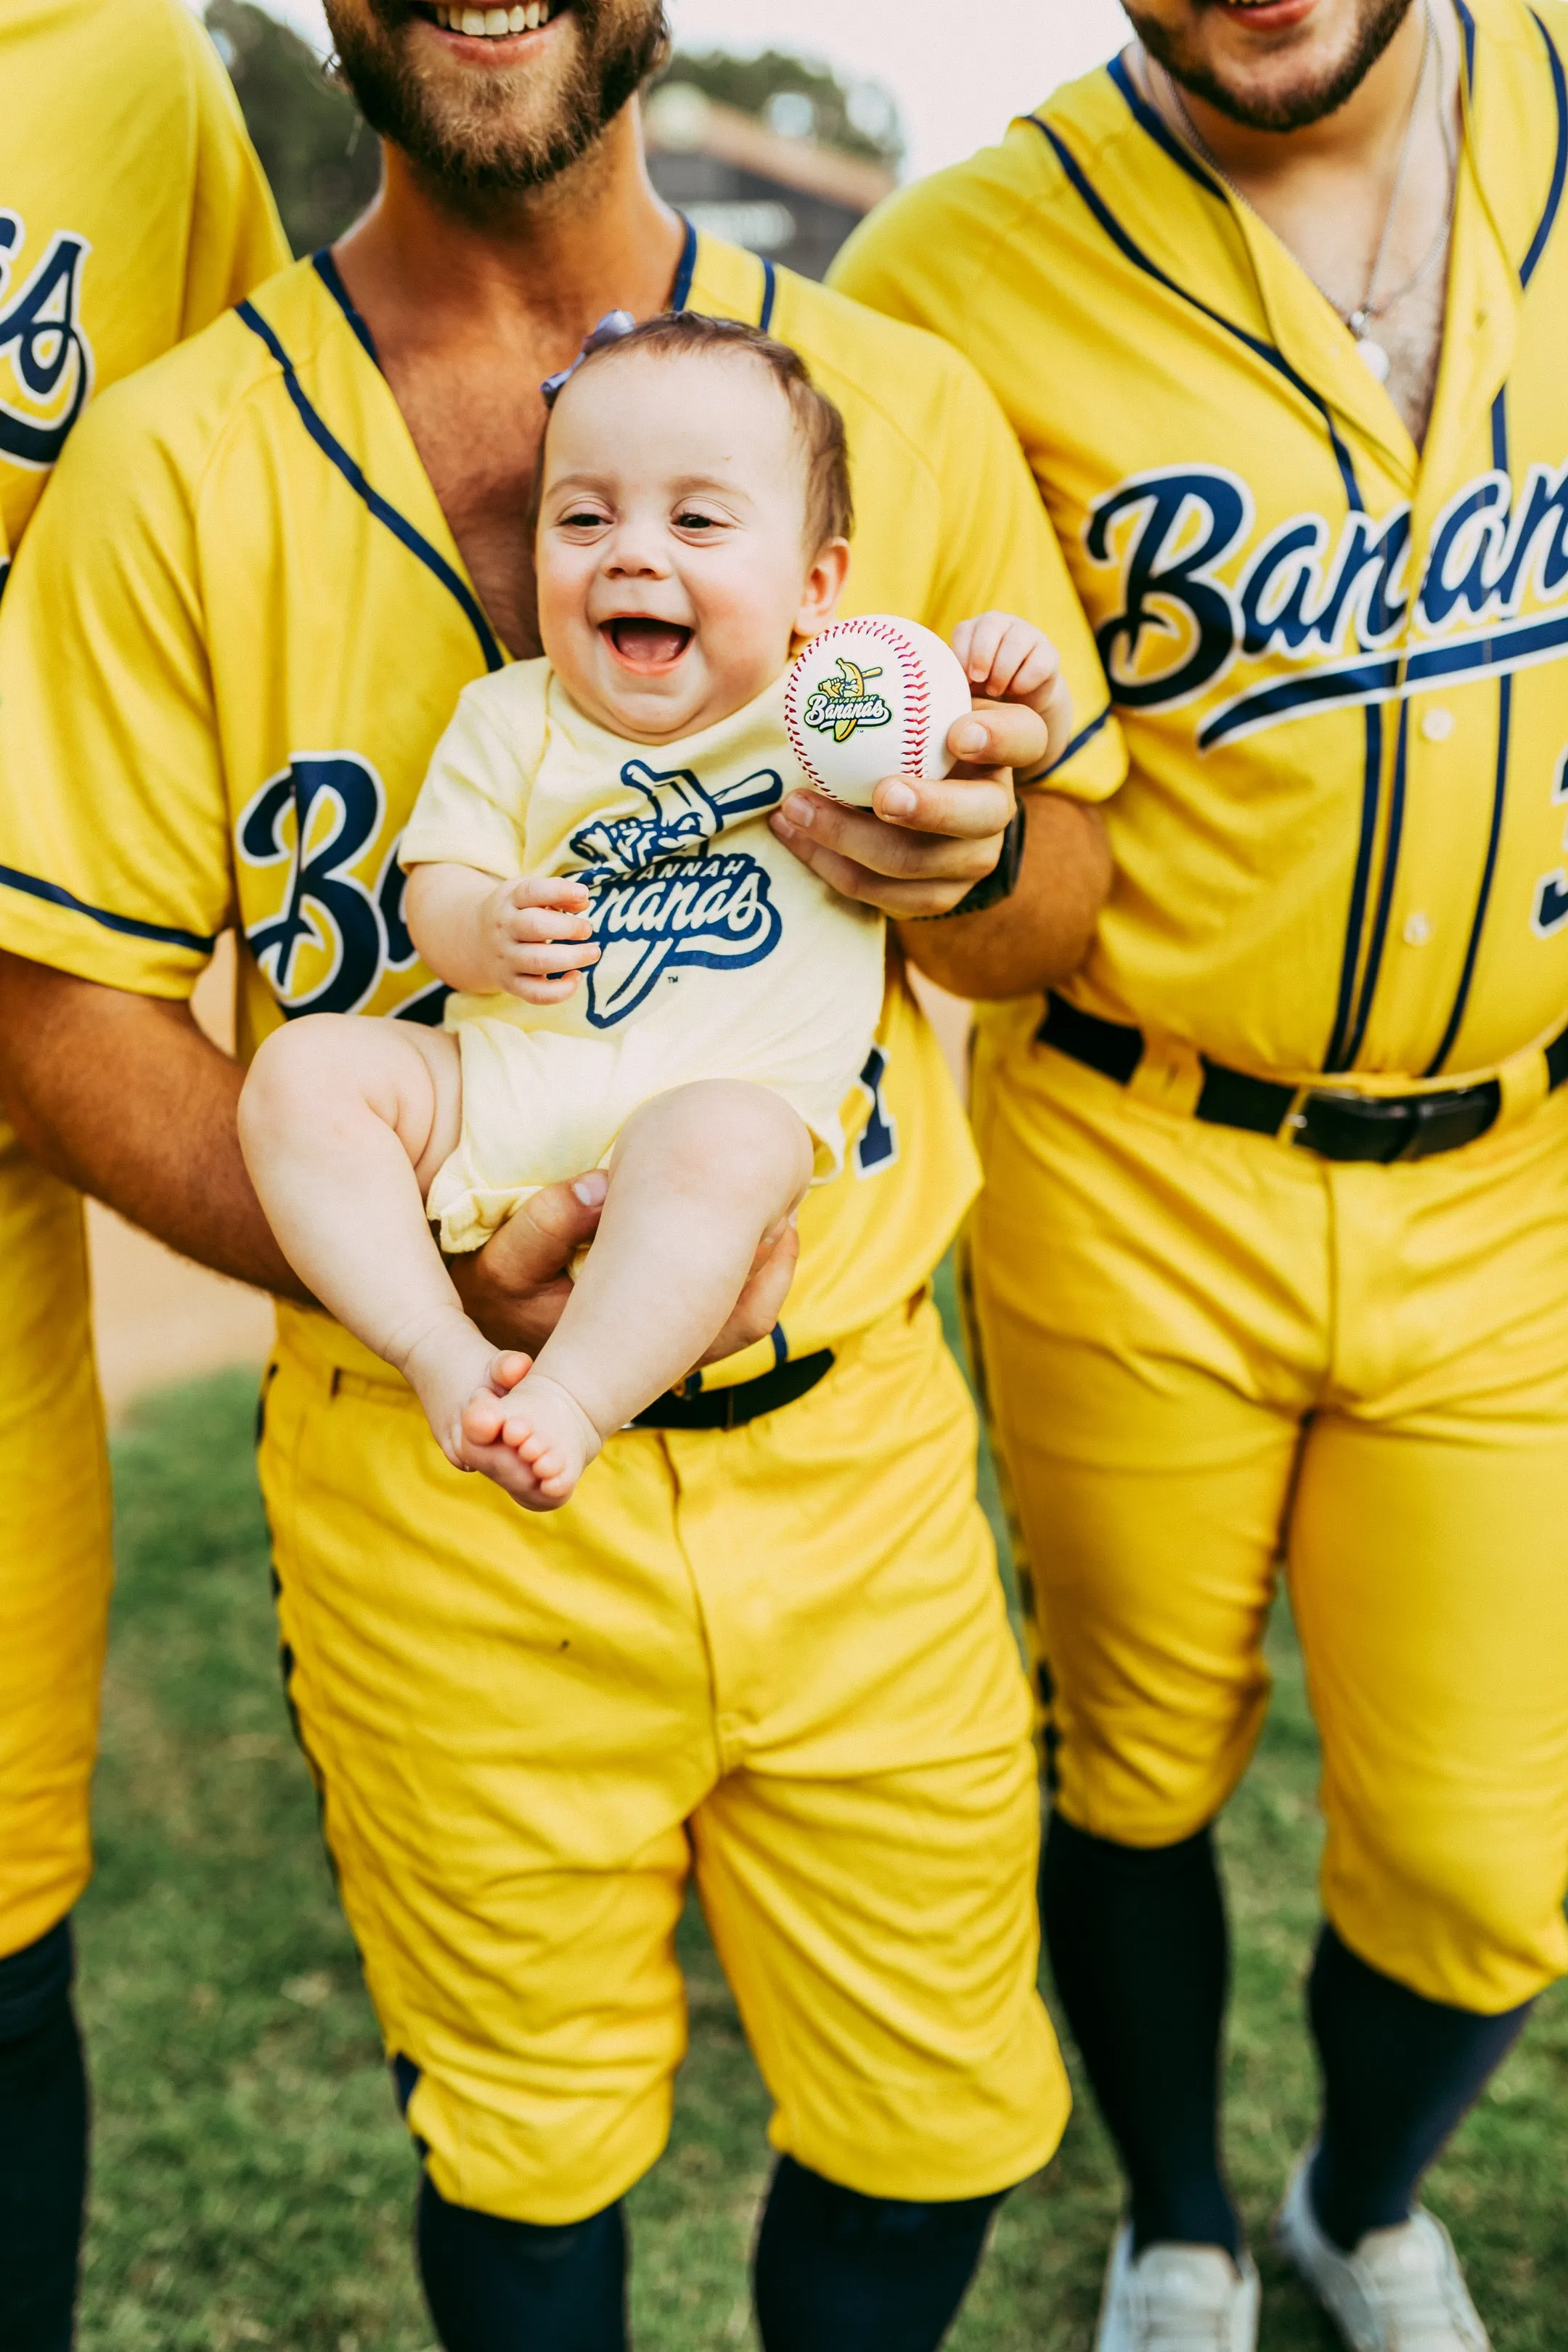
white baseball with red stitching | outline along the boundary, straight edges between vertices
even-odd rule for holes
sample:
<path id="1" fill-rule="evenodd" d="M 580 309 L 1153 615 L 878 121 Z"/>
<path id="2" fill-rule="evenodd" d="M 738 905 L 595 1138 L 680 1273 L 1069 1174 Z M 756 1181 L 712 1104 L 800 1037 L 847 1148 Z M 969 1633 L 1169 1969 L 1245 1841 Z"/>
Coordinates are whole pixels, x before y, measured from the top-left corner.
<path id="1" fill-rule="evenodd" d="M 931 781 L 948 775 L 953 763 L 945 747 L 949 729 L 972 708 L 971 688 L 957 657 L 939 635 L 917 623 L 887 614 L 835 622 L 813 637 L 790 668 L 785 686 L 785 716 L 792 749 L 812 783 L 829 796 L 857 806 L 869 806 L 876 783 L 897 774 Z"/>

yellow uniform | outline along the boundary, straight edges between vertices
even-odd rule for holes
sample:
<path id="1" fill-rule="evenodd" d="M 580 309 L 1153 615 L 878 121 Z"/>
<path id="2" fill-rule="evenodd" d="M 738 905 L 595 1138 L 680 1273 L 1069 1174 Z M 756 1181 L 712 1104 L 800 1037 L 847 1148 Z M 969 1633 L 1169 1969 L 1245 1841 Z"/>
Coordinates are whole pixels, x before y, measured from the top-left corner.
<path id="1" fill-rule="evenodd" d="M 780 1329 L 722 1370 L 733 1381 L 830 1349 L 834 1368 L 801 1402 L 728 1433 L 637 1431 L 615 1439 L 569 1508 L 543 1522 L 447 1465 L 402 1383 L 320 1315 L 283 1311 L 263 1450 L 289 1680 L 351 1923 L 437 2189 L 452 2200 L 542 2223 L 576 2219 L 610 2202 L 659 2152 L 684 2027 L 670 1939 L 690 1855 L 778 2109 L 774 2136 L 810 2167 L 866 2193 L 947 2199 L 998 2189 L 1049 2155 L 1067 2107 L 1059 2063 L 1034 1992 L 1029 1886 L 1036 1834 L 1024 1693 L 972 1491 L 973 1423 L 923 1291 L 975 1184 L 972 1148 L 934 1042 L 896 982 L 853 1095 L 844 1171 L 803 1207 L 803 1265 Z M 439 1020 L 444 993 L 418 966 L 400 916 L 399 836 L 462 688 L 504 662 L 363 324 L 329 262 L 301 265 L 94 413 L 19 565 L 0 663 L 0 759 L 26 766 L 29 793 L 0 816 L 0 941 L 101 982 L 171 999 L 186 995 L 226 919 L 242 928 L 241 1041 L 311 1008 Z M 674 299 L 762 324 L 799 348 L 847 420 L 861 524 L 851 593 L 857 609 L 903 610 L 942 630 L 989 604 L 1034 613 L 1063 643 L 1087 732 L 1056 781 L 1101 794 L 1120 772 L 1091 643 L 1004 418 L 955 354 L 729 248 L 689 237 Z"/>
<path id="2" fill-rule="evenodd" d="M 959 340 L 1003 400 L 1068 556 L 1128 740 L 1131 778 L 1108 812 L 1117 877 L 1090 960 L 1058 1001 L 999 1006 L 981 1025 L 975 1112 L 990 1183 L 976 1237 L 979 1320 L 1033 1569 L 1066 1816 L 1132 1845 L 1174 1843 L 1212 1817 L 1245 1767 L 1265 1701 L 1258 1641 L 1282 1541 L 1325 1748 L 1326 1906 L 1351 1948 L 1427 1997 L 1485 2012 L 1509 2009 L 1568 1965 L 1568 1206 L 1562 1143 L 1568 980 L 1568 228 L 1559 219 L 1568 163 L 1568 10 L 1477 0 L 1463 8 L 1465 115 L 1441 372 L 1422 450 L 1287 249 L 1149 110 L 1121 62 L 1065 90 L 976 160 L 893 202 L 849 247 L 840 281 L 863 299 Z M 1378 1113 L 1365 1098 L 1427 1097 Z"/>
<path id="3" fill-rule="evenodd" d="M 92 394 L 199 329 L 287 258 L 280 229 L 230 87 L 206 39 L 179 0 L 12 0 L 0 17 L 0 79 L 6 125 L 0 151 L 0 586 L 55 461 Z M 88 1803 L 110 1574 L 107 1478 L 92 1360 L 80 1202 L 24 1157 L 0 1118 L 0 1247 L 6 1341 L 0 1361 L 0 1958 L 34 1942 L 70 1908 L 89 1874 Z M 26 786 L 5 764 L 0 792 L 12 800 Z"/>
<path id="4" fill-rule="evenodd" d="M 498 877 L 572 877 L 586 887 L 599 960 L 564 1003 L 542 1006 L 502 992 L 449 998 L 444 1024 L 458 1039 L 462 1076 L 462 1138 L 430 1185 L 426 1206 L 445 1250 L 476 1249 L 538 1188 L 605 1163 L 626 1118 L 656 1095 L 699 1080 L 730 1078 L 774 1088 L 811 1130 L 818 1181 L 839 1174 L 845 1150 L 843 1114 L 870 1049 L 884 997 L 884 924 L 879 915 L 834 894 L 773 837 L 767 818 L 792 789 L 810 787 L 784 732 L 783 677 L 742 709 L 695 734 L 649 749 L 612 734 L 576 707 L 547 659 L 516 663 L 468 687 L 439 744 L 400 845 L 400 866 L 450 862 Z"/>

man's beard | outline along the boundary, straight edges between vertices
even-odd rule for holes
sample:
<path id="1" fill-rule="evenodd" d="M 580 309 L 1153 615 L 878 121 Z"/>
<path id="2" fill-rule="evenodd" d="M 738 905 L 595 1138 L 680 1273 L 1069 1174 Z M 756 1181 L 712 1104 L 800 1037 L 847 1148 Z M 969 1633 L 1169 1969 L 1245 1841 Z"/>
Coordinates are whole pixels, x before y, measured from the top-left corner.
<path id="1" fill-rule="evenodd" d="M 450 93 L 418 71 L 408 58 L 409 0 L 368 0 L 369 21 L 337 0 L 324 0 L 341 70 L 370 127 L 409 156 L 425 177 L 455 201 L 536 188 L 554 180 L 591 147 L 667 52 L 669 32 L 660 0 L 572 0 L 574 49 L 566 68 L 544 82 L 528 67 L 467 77 L 466 99 Z"/>
<path id="2" fill-rule="evenodd" d="M 1276 98 L 1253 100 L 1232 89 L 1190 56 L 1167 29 L 1146 21 L 1134 5 L 1127 11 L 1145 48 L 1187 92 L 1195 95 L 1237 123 L 1258 131 L 1287 133 L 1330 117 L 1348 101 L 1385 51 L 1408 14 L 1413 0 L 1373 0 L 1358 26 L 1357 37 L 1349 55 L 1324 80 Z"/>

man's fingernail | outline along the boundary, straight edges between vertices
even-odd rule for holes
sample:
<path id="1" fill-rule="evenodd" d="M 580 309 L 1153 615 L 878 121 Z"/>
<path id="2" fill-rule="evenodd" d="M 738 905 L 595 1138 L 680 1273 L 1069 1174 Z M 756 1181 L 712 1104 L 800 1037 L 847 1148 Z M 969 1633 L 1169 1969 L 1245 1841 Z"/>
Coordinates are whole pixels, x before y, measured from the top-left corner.
<path id="1" fill-rule="evenodd" d="M 880 796 L 880 808 L 886 815 L 906 816 L 913 813 L 918 804 L 916 793 L 909 785 L 898 782 L 885 788 Z"/>
<path id="2" fill-rule="evenodd" d="M 809 798 L 800 794 L 793 794 L 783 803 L 779 813 L 788 824 L 801 827 L 809 827 L 813 820 L 813 809 Z"/>
<path id="3" fill-rule="evenodd" d="M 586 1207 L 596 1207 L 602 1204 L 607 1194 L 608 1180 L 605 1171 L 594 1171 L 573 1181 L 571 1190 L 581 1204 Z"/>
<path id="4" fill-rule="evenodd" d="M 957 726 L 949 736 L 949 747 L 963 756 L 984 751 L 988 746 L 989 739 L 987 730 L 979 721 L 968 721 Z"/>

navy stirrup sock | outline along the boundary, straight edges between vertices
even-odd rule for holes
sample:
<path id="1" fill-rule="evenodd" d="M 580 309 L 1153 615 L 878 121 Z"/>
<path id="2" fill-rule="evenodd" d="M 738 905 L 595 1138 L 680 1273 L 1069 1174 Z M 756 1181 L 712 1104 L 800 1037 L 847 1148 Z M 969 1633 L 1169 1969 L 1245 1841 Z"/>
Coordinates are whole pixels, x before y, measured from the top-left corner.
<path id="1" fill-rule="evenodd" d="M 555 2227 L 507 2220 L 447 2202 L 426 2176 L 421 2182 L 416 2227 L 418 2260 L 427 2302 L 444 2352 L 625 2352 L 626 2254 L 624 2212 L 619 2201 L 578 2224 Z"/>
<path id="2" fill-rule="evenodd" d="M 1324 2233 L 1348 2252 L 1368 2231 L 1398 2225 L 1409 2217 L 1420 2179 L 1517 2037 L 1532 2002 L 1498 2015 L 1483 2015 L 1426 2000 L 1360 1959 L 1325 1926 L 1309 1981 L 1309 2013 L 1324 2077 L 1324 2113 L 1321 2142 L 1310 2179 L 1312 2205 Z"/>
<path id="3" fill-rule="evenodd" d="M 784 2156 L 776 2167 L 753 2258 L 758 2321 L 765 2352 L 936 2352 L 973 2275 L 1000 2194 L 951 2202 L 920 2203 L 870 2197 L 837 2186 Z"/>
<path id="4" fill-rule="evenodd" d="M 1165 2242 L 1219 2246 L 1238 2257 L 1242 2232 L 1221 2171 L 1218 2150 L 1218 2081 L 1222 2027 L 1228 1986 L 1228 1938 L 1212 1834 L 1209 1829 L 1172 1846 L 1138 1850 L 1089 1835 L 1055 1814 L 1049 1823 L 1040 1879 L 1043 1925 L 1057 1987 L 1102 2115 L 1119 2149 L 1128 2179 L 1135 2248 Z"/>
<path id="5" fill-rule="evenodd" d="M 86 2185 L 88 2101 L 83 2057 L 70 1993 L 75 1961 L 69 1923 L 64 1921 L 37 1942 L 0 1961 L 0 2352 L 68 2352 L 71 2337 Z"/>

